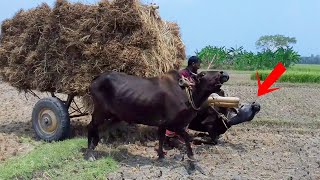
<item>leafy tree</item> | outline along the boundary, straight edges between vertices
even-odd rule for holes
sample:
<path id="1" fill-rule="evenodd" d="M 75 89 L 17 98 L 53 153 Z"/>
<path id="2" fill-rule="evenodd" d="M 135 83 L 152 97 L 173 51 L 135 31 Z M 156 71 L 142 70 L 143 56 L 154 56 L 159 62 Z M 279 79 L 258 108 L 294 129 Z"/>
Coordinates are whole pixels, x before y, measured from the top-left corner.
<path id="1" fill-rule="evenodd" d="M 274 53 L 275 55 L 275 61 L 274 63 L 282 62 L 285 67 L 290 67 L 290 66 L 295 64 L 299 62 L 301 57 L 298 53 L 294 51 L 292 47 L 291 47 L 287 49 L 281 48 L 280 48 Z"/>
<path id="2" fill-rule="evenodd" d="M 225 61 L 228 56 L 228 53 L 226 48 L 224 47 L 214 47 L 209 45 L 209 46 L 204 47 L 200 52 L 196 52 L 197 56 L 201 59 L 203 65 L 209 65 L 212 61 L 212 67 L 218 67 L 224 64 Z"/>
<path id="3" fill-rule="evenodd" d="M 238 47 L 240 48 L 235 48 L 231 47 L 228 51 L 228 53 L 232 56 L 236 56 L 240 54 L 243 54 L 243 48 L 244 50 L 243 46 Z"/>
<path id="4" fill-rule="evenodd" d="M 295 37 L 289 37 L 282 35 L 276 34 L 278 35 L 268 35 L 262 36 L 256 41 L 256 45 L 257 49 L 261 49 L 264 51 L 268 50 L 275 51 L 280 48 L 288 48 L 289 46 L 289 44 L 296 44 L 297 41 Z"/>
<path id="5" fill-rule="evenodd" d="M 221 47 L 205 46 L 200 52 L 196 52 L 197 56 L 199 56 L 202 60 L 203 65 L 206 66 L 211 65 L 210 67 L 214 69 L 228 69 L 245 70 L 270 69 L 274 67 L 278 62 L 282 62 L 285 67 L 289 67 L 294 64 L 299 62 L 301 58 L 299 54 L 290 47 L 285 48 L 281 47 L 274 51 L 268 49 L 264 51 L 256 53 L 245 51 L 243 47 L 226 49 L 225 47 Z"/>

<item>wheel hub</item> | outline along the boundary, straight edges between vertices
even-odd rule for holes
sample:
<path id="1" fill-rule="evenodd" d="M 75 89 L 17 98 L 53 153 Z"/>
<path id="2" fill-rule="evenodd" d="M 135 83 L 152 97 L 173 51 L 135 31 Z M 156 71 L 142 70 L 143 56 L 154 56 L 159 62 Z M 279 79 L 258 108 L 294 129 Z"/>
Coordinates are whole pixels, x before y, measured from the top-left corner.
<path id="1" fill-rule="evenodd" d="M 48 109 L 43 109 L 39 114 L 38 123 L 39 121 L 39 126 L 42 131 L 47 134 L 51 134 L 55 132 L 57 128 L 57 120 L 56 116 L 52 111 Z"/>
<path id="2" fill-rule="evenodd" d="M 52 125 L 52 121 L 50 115 L 46 114 L 44 114 L 43 116 L 42 123 L 43 121 L 43 126 L 45 126 L 50 127 L 48 126 Z"/>

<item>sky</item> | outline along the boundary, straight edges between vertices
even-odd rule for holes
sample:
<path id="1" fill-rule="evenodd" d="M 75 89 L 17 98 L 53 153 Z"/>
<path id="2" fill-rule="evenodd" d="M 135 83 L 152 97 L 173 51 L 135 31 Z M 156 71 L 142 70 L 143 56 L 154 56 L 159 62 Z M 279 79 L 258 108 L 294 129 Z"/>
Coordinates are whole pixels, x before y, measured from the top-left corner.
<path id="1" fill-rule="evenodd" d="M 305 56 L 320 54 L 320 0 L 245 0 L 155 0 L 141 0 L 144 4 L 155 3 L 160 6 L 159 12 L 162 19 L 178 23 L 183 41 L 186 47 L 186 55 L 194 55 L 196 50 L 200 51 L 204 47 L 208 45 L 217 46 L 225 46 L 226 48 L 243 46 L 248 51 L 256 52 L 255 42 L 263 35 L 272 35 L 279 34 L 296 38 L 297 42 L 293 47 L 300 55 Z M 27 9 L 35 7 L 43 2 L 53 5 L 54 0 L 2 0 L 0 3 L 0 22 L 7 18 L 11 18 L 19 9 Z M 99 1 L 98 0 L 70 0 L 74 2 L 94 3 Z"/>

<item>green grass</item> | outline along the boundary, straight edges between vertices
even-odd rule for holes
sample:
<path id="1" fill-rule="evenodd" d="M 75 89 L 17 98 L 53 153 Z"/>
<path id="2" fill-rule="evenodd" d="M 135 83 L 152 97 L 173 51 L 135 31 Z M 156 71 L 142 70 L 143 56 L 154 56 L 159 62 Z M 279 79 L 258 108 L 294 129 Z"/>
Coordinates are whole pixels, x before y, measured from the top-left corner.
<path id="1" fill-rule="evenodd" d="M 278 82 L 282 82 L 299 83 L 320 83 L 320 72 L 312 72 L 294 71 L 287 71 L 276 81 Z M 264 81 L 271 71 L 258 71 L 259 75 L 261 81 Z M 251 80 L 256 80 L 256 73 L 254 72 L 252 73 L 251 74 Z"/>
<path id="2" fill-rule="evenodd" d="M 320 83 L 320 65 L 296 65 L 292 67 L 287 69 L 287 70 L 277 81 L 277 82 L 281 82 L 300 83 Z M 266 79 L 266 77 L 270 74 L 271 70 L 264 70 L 262 71 L 258 71 L 259 75 L 259 76 L 262 81 Z M 256 72 L 252 72 L 251 75 L 251 80 L 256 80 Z"/>
<path id="3" fill-rule="evenodd" d="M 300 83 L 320 83 L 320 65 L 302 64 L 297 64 L 289 68 L 287 68 L 287 71 L 276 81 L 279 82 Z M 232 70 L 226 70 L 227 72 L 237 74 L 251 74 L 250 79 L 252 80 L 256 80 L 256 71 Z M 268 75 L 269 75 L 272 70 L 258 70 L 261 81 L 264 81 Z M 205 67 L 203 67 L 197 72 L 206 71 Z M 222 70 L 220 69 L 209 69 L 212 70 Z"/>
<path id="4" fill-rule="evenodd" d="M 93 162 L 91 162 L 84 160 L 81 151 L 82 148 L 86 147 L 86 139 L 73 139 L 71 140 L 67 140 L 51 143 L 44 144 L 37 147 L 32 151 L 26 155 L 12 158 L 7 160 L 3 163 L 0 164 L 0 179 L 11 179 L 15 178 L 24 179 L 31 179 L 35 174 L 44 173 L 51 179 L 105 179 L 105 175 L 110 172 L 114 171 L 118 165 L 112 158 L 108 157 L 102 158 Z"/>

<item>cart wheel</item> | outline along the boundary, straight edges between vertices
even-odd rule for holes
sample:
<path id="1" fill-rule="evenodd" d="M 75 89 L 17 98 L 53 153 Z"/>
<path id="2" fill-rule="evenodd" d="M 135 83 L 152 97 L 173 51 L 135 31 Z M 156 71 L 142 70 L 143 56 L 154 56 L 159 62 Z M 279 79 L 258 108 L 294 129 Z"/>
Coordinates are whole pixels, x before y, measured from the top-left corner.
<path id="1" fill-rule="evenodd" d="M 45 98 L 38 101 L 35 105 L 33 109 L 32 116 L 32 125 L 37 137 L 46 141 L 54 141 L 61 140 L 67 137 L 69 133 L 70 125 L 70 120 L 68 110 L 63 102 L 57 98 L 53 97 L 48 97 L 50 98 Z"/>

